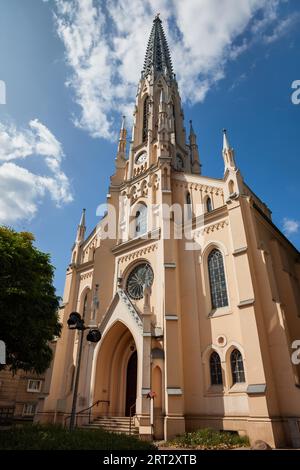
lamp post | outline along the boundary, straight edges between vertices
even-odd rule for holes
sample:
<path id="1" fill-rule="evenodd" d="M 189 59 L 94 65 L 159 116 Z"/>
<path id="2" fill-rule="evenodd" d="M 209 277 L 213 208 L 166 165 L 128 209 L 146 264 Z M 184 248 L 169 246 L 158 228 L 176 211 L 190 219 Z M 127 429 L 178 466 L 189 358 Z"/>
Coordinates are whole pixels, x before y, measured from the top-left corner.
<path id="1" fill-rule="evenodd" d="M 69 429 L 73 431 L 75 424 L 76 413 L 77 401 L 78 389 L 80 373 L 80 369 L 82 353 L 84 331 L 89 328 L 84 325 L 84 320 L 78 312 L 72 312 L 69 317 L 67 323 L 69 329 L 73 330 L 77 329 L 81 333 L 80 336 L 79 349 L 77 359 L 77 364 L 73 395 L 71 414 L 70 421 L 70 425 Z M 101 332 L 97 329 L 90 329 L 90 330 L 86 338 L 89 341 L 95 343 L 99 342 L 101 338 Z"/>

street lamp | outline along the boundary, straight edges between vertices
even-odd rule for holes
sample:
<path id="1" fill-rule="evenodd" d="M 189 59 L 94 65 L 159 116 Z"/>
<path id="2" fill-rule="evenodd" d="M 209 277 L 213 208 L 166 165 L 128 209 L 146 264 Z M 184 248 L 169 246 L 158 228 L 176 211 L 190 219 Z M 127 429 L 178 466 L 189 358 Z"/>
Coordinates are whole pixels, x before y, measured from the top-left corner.
<path id="1" fill-rule="evenodd" d="M 84 320 L 78 312 L 72 312 L 69 317 L 67 321 L 68 327 L 71 331 L 76 329 L 81 331 L 79 349 L 77 359 L 76 375 L 75 379 L 73 395 L 72 406 L 70 421 L 70 425 L 69 429 L 73 431 L 75 424 L 76 411 L 77 401 L 78 387 L 79 383 L 80 369 L 82 352 L 83 340 L 83 332 L 90 327 L 84 326 Z M 89 342 L 96 343 L 100 341 L 101 337 L 101 332 L 97 329 L 90 329 L 89 333 L 88 333 L 86 338 Z"/>

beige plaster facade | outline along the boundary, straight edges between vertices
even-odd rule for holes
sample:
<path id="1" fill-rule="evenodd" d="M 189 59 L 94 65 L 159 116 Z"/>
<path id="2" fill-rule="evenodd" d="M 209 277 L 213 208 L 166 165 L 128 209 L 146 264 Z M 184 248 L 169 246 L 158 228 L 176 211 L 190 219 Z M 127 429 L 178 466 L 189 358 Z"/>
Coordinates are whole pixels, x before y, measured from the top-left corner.
<path id="1" fill-rule="evenodd" d="M 98 400 L 104 401 L 93 409 L 93 416 L 102 415 L 126 416 L 130 402 L 130 381 L 134 383 L 136 423 L 142 436 L 168 439 L 182 432 L 204 427 L 230 430 L 249 435 L 251 441 L 262 439 L 272 446 L 300 446 L 300 369 L 291 361 L 293 340 L 300 339 L 299 253 L 272 223 L 270 211 L 246 184 L 235 162 L 234 153 L 224 132 L 223 146 L 224 176 L 221 180 L 202 175 L 196 138 L 192 125 L 187 143 L 181 102 L 159 18 L 155 18 L 146 55 L 145 65 L 137 91 L 133 128 L 128 158 L 126 154 L 126 129 L 123 121 L 116 159 L 116 170 L 111 179 L 107 197 L 108 213 L 89 236 L 85 238 L 85 215 L 81 219 L 67 272 L 63 304 L 63 333 L 57 344 L 50 393 L 46 399 L 41 419 L 62 421 L 71 409 L 75 366 L 78 349 L 78 333 L 68 330 L 66 322 L 71 312 L 76 311 L 84 315 L 86 325 L 100 328 L 102 340 L 95 345 L 84 340 L 77 409 L 84 409 Z M 152 267 L 153 277 L 142 285 L 142 299 L 133 299 L 128 289 L 131 273 L 138 266 L 146 263 Z M 209 259 L 213 250 L 217 250 L 223 261 L 223 285 L 209 271 Z M 233 372 L 232 351 L 240 352 L 239 367 L 243 367 L 243 374 L 237 379 Z M 212 377 L 211 355 L 215 351 L 218 355 L 218 379 Z M 154 390 L 154 429 L 150 425 L 150 401 L 147 394 Z M 180 208 L 185 211 L 185 221 L 178 215 Z M 136 371 L 132 357 L 135 353 L 137 358 Z M 213 299 L 213 288 L 221 298 Z"/>

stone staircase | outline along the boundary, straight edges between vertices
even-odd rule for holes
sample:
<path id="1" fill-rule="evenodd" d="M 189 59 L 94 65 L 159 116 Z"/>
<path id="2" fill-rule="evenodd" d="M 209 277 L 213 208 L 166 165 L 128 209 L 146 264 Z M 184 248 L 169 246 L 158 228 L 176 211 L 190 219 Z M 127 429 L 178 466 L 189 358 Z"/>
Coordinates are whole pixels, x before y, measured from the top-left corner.
<path id="1" fill-rule="evenodd" d="M 84 428 L 93 429 L 101 428 L 109 432 L 122 433 L 130 435 L 130 417 L 110 417 L 102 416 L 95 419 L 92 423 L 81 426 Z M 139 432 L 139 428 L 134 426 L 134 420 L 132 417 L 131 435 L 135 435 L 138 436 Z"/>

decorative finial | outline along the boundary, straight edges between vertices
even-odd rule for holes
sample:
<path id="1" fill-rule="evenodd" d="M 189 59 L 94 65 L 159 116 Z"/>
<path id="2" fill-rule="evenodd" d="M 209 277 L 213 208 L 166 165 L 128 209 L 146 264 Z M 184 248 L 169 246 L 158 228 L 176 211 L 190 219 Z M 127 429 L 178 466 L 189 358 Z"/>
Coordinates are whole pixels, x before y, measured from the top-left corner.
<path id="1" fill-rule="evenodd" d="M 125 124 L 126 116 L 124 115 L 123 114 L 122 119 L 121 129 L 122 131 L 125 127 Z"/>
<path id="2" fill-rule="evenodd" d="M 224 127 L 223 132 L 223 151 L 229 150 L 230 148 L 230 147 L 227 135 L 227 131 Z"/>
<path id="3" fill-rule="evenodd" d="M 190 134 L 194 134 L 193 125 L 192 126 L 192 121 L 190 118 L 189 122 L 190 126 Z"/>

